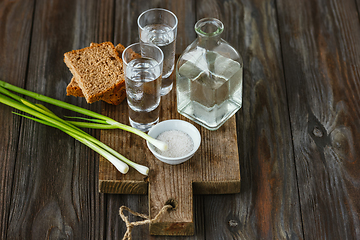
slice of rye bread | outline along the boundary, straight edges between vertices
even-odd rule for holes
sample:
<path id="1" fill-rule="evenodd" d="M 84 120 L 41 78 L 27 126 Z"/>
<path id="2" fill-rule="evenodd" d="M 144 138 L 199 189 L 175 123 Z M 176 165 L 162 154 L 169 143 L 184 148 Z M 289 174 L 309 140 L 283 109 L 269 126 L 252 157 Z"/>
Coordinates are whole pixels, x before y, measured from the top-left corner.
<path id="1" fill-rule="evenodd" d="M 113 91 L 118 91 L 125 85 L 124 80 L 124 75 L 122 61 L 115 48 L 111 42 L 106 42 L 99 44 L 93 44 L 89 47 L 64 53 L 64 61 L 74 76 L 76 82 L 81 90 L 87 102 L 92 103 L 99 100 L 104 97 L 107 98 L 111 96 L 116 96 Z"/>
<path id="2" fill-rule="evenodd" d="M 125 98 L 126 97 L 125 80 L 124 83 L 115 88 L 114 89 L 113 91 L 103 95 L 100 100 L 104 101 L 110 104 L 117 105 L 121 103 Z M 74 77 L 73 77 L 67 87 L 67 95 L 70 96 L 80 97 L 84 97 L 84 95 L 80 87 L 77 82 L 78 82 L 76 78 Z M 120 57 L 125 48 L 122 44 L 118 44 L 115 48 Z M 90 46 L 95 46 L 96 44 L 92 42 Z"/>
<path id="3" fill-rule="evenodd" d="M 100 100 L 104 101 L 110 104 L 117 105 L 119 104 L 125 99 L 126 95 L 126 91 L 125 84 L 121 84 L 123 85 L 118 85 L 113 91 L 109 93 L 104 95 Z M 81 89 L 78 84 L 75 77 L 74 76 L 71 80 L 71 81 L 67 87 L 67 95 L 70 96 L 80 97 L 84 97 L 84 96 Z"/>

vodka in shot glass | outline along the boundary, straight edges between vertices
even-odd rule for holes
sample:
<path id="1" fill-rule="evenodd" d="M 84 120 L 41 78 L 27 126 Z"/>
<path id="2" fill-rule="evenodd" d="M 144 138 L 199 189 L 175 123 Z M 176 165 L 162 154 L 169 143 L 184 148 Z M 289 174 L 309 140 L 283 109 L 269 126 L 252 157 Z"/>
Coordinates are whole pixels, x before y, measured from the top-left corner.
<path id="1" fill-rule="evenodd" d="M 164 56 L 163 67 L 162 79 L 161 94 L 162 96 L 168 94 L 172 90 L 173 84 L 172 78 L 170 76 L 174 70 L 175 62 L 175 55 L 176 41 L 178 20 L 175 14 L 168 10 L 159 8 L 154 8 L 143 12 L 138 18 L 137 23 L 138 21 L 139 37 L 141 42 L 146 43 L 150 43 L 154 44 L 160 48 L 163 52 Z"/>

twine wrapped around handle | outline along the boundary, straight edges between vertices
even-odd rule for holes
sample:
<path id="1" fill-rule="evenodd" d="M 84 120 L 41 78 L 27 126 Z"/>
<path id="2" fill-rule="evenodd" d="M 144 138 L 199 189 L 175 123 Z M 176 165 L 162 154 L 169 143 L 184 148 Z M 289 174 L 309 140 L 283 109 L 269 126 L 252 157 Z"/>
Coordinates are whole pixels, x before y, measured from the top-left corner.
<path id="1" fill-rule="evenodd" d="M 149 218 L 149 216 L 132 211 L 132 210 L 125 206 L 121 206 L 119 210 L 119 214 L 122 219 L 126 224 L 127 230 L 123 238 L 123 240 L 131 240 L 131 236 L 132 228 L 135 226 L 143 225 L 148 224 L 155 222 L 160 219 L 161 216 L 168 210 L 174 207 L 170 205 L 164 205 L 163 207 L 157 215 L 152 219 Z M 125 216 L 123 212 L 125 210 L 129 212 L 135 216 L 141 217 L 142 218 L 147 220 L 145 220 L 135 222 L 131 222 L 129 221 L 127 216 Z"/>

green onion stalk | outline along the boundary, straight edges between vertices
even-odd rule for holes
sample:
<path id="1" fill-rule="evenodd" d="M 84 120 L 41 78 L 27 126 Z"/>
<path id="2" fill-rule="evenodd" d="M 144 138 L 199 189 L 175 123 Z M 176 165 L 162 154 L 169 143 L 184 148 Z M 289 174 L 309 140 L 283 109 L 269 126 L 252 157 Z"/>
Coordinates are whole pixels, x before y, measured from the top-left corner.
<path id="1" fill-rule="evenodd" d="M 166 144 L 163 143 L 136 129 L 117 122 L 112 119 L 88 110 L 54 99 L 19 88 L 0 80 L 0 102 L 36 117 L 36 118 L 17 113 L 16 114 L 49 126 L 57 128 L 68 134 L 97 152 L 108 160 L 122 173 L 127 173 L 129 168 L 127 164 L 128 164 L 142 174 L 147 175 L 149 170 L 147 167 L 133 162 L 123 156 L 103 143 L 77 127 L 74 123 L 75 123 L 80 127 L 87 127 L 107 129 L 118 128 L 137 134 L 144 138 L 153 144 L 156 144 L 163 149 L 167 148 Z M 94 123 L 86 123 L 70 121 L 66 121 L 60 118 L 44 106 L 40 104 L 34 104 L 17 95 L 10 92 L 1 86 L 3 86 L 14 91 L 61 107 L 88 115 L 93 117 L 97 117 L 97 119 L 88 119 Z"/>
<path id="2" fill-rule="evenodd" d="M 90 121 L 91 123 L 87 122 L 83 122 L 71 121 L 72 124 L 76 126 L 81 127 L 100 129 L 113 129 L 118 128 L 135 134 L 143 138 L 162 151 L 166 151 L 168 147 L 166 143 L 151 137 L 147 134 L 137 129 L 118 122 L 108 117 L 90 110 L 86 109 L 55 99 L 36 93 L 17 87 L 6 82 L 0 80 L 0 87 L 31 97 L 35 99 L 73 111 L 95 118 L 91 119 L 75 117 L 73 118 L 84 119 Z"/>
<path id="3" fill-rule="evenodd" d="M 60 129 L 66 133 L 79 141 L 101 155 L 114 165 L 117 170 L 122 173 L 125 174 L 128 172 L 129 168 L 127 164 L 117 158 L 106 151 L 105 152 L 102 148 L 90 141 L 85 138 L 78 135 L 70 131 L 61 128 L 56 125 L 46 121 L 28 116 L 14 112 L 13 113 L 21 116 L 35 121 L 43 124 L 46 125 Z"/>
<path id="4" fill-rule="evenodd" d="M 37 117 L 38 118 L 34 118 L 20 114 L 15 113 L 22 116 L 44 124 L 50 126 L 55 127 L 65 132 L 94 150 L 107 159 L 122 173 L 125 174 L 128 172 L 129 168 L 127 164 L 121 161 L 111 154 L 97 145 L 93 143 L 97 141 L 97 140 L 91 136 L 86 136 L 80 129 L 72 128 L 70 124 L 64 123 L 58 120 L 54 117 L 50 117 L 49 115 L 53 115 L 49 112 L 47 113 L 43 112 L 43 108 L 39 107 L 30 103 L 21 99 L 21 101 L 15 101 L 7 97 L 0 93 L 0 102 L 17 109 Z"/>

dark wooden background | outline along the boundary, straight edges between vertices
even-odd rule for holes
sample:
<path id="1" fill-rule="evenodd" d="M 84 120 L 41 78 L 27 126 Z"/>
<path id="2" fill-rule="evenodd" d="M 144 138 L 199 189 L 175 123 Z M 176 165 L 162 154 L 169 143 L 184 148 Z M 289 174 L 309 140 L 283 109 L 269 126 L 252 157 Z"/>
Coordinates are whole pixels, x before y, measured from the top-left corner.
<path id="1" fill-rule="evenodd" d="M 155 7 L 167 8 L 175 13 L 179 20 L 177 43 L 177 54 L 181 53 L 196 37 L 193 27 L 196 21 L 204 17 L 218 17 L 225 25 L 224 38 L 241 53 L 244 61 L 244 85 L 243 108 L 236 114 L 242 183 L 241 193 L 229 195 L 194 196 L 195 234 L 191 237 L 151 237 L 147 226 L 135 227 L 132 239 L 360 239 L 360 41 L 359 0 L 238 0 L 208 1 L 72 0 L 0 0 L 0 79 L 36 92 L 100 112 L 103 106 L 99 103 L 88 105 L 82 98 L 66 97 L 66 87 L 72 75 L 63 62 L 63 54 L 68 51 L 85 47 L 92 42 L 109 41 L 126 45 L 138 41 L 136 18 L 142 11 Z M 119 206 L 125 205 L 139 212 L 148 213 L 147 196 L 133 195 L 108 195 L 98 193 L 98 155 L 64 133 L 12 114 L 13 109 L 0 104 L 0 239 L 121 239 L 126 228 L 118 214 Z M 60 116 L 69 115 L 68 111 L 52 107 Z M 100 130 L 88 130 L 93 135 L 99 138 Z M 131 216 L 132 221 L 139 219 Z"/>

